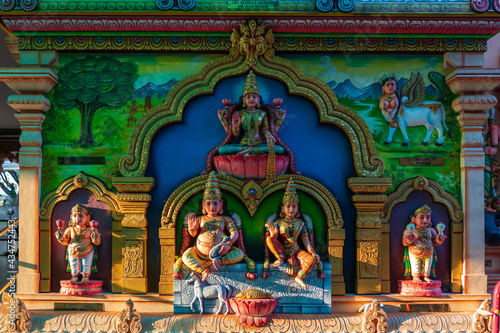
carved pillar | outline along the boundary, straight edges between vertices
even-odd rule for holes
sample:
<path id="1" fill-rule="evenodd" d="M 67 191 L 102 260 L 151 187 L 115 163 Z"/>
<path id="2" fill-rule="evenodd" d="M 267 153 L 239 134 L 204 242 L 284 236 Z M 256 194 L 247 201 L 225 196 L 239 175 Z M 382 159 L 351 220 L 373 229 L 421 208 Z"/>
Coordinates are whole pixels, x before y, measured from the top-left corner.
<path id="1" fill-rule="evenodd" d="M 122 222 L 122 263 L 123 271 L 121 287 L 121 293 L 146 293 L 148 285 L 147 270 L 147 229 L 148 223 L 146 214 L 151 198 L 150 191 L 155 185 L 155 179 L 151 177 L 115 177 L 111 180 L 120 193 L 118 197 L 124 216 Z"/>
<path id="2" fill-rule="evenodd" d="M 49 67 L 57 65 L 58 54 L 54 51 L 46 52 L 31 51 L 21 53 L 20 58 L 21 68 L 0 68 L 0 80 L 6 83 L 8 87 L 20 94 L 9 96 L 7 104 L 19 112 L 15 114 L 19 122 L 22 132 L 19 140 L 21 147 L 19 153 L 19 266 L 17 278 L 17 293 L 39 293 L 39 228 L 39 210 L 42 160 L 41 147 L 42 143 L 41 132 L 42 123 L 46 116 L 42 114 L 50 108 L 50 102 L 43 94 L 49 92 L 56 83 L 58 79 L 55 73 Z"/>
<path id="3" fill-rule="evenodd" d="M 387 197 L 382 194 L 392 185 L 392 179 L 388 178 L 376 178 L 354 177 L 347 180 L 348 187 L 353 192 L 352 201 L 356 210 L 356 229 L 355 234 L 357 254 L 356 269 L 356 294 L 380 294 L 382 291 L 382 273 L 389 273 L 382 270 L 380 258 L 382 249 L 381 245 L 382 235 L 382 224 L 380 212 Z"/>
<path id="4" fill-rule="evenodd" d="M 174 228 L 170 228 L 162 227 L 159 231 L 160 242 L 161 250 L 161 265 L 162 269 L 160 277 L 159 288 L 159 295 L 174 295 L 174 282 L 173 278 L 174 268 L 175 247 L 176 247 L 175 239 L 176 229 Z"/>
<path id="5" fill-rule="evenodd" d="M 487 279 L 484 266 L 485 257 L 484 250 L 484 176 L 485 156 L 482 149 L 483 143 L 482 129 L 488 117 L 487 111 L 497 104 L 497 99 L 489 92 L 500 84 L 500 69 L 483 69 L 483 53 L 475 53 L 453 52 L 445 54 L 445 67 L 454 68 L 452 72 L 446 76 L 446 81 L 451 90 L 460 95 L 452 103 L 453 109 L 459 113 L 458 120 L 461 126 L 462 135 L 461 152 L 461 182 L 462 204 L 464 215 L 464 261 L 462 273 L 462 281 L 465 294 L 485 294 L 487 290 Z"/>

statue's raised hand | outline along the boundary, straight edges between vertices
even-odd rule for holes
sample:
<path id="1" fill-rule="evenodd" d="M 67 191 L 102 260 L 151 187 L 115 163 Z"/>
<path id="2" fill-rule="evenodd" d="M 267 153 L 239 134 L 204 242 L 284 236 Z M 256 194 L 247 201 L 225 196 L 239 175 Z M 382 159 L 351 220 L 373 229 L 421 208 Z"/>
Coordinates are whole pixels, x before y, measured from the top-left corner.
<path id="1" fill-rule="evenodd" d="M 232 123 L 233 129 L 235 129 L 239 128 L 241 124 L 241 120 L 240 115 L 238 111 L 237 111 L 233 113 L 232 119 Z"/>
<path id="2" fill-rule="evenodd" d="M 270 235 L 271 238 L 277 238 L 278 234 L 278 230 L 277 226 L 273 223 L 272 222 L 267 225 Z"/>
<path id="3" fill-rule="evenodd" d="M 188 219 L 188 228 L 191 230 L 197 229 L 198 225 L 198 222 L 195 214 L 193 213 L 191 213 Z"/>
<path id="4" fill-rule="evenodd" d="M 222 123 L 227 123 L 227 109 L 225 108 L 222 110 L 218 110 L 218 115 L 219 119 L 221 122 Z"/>

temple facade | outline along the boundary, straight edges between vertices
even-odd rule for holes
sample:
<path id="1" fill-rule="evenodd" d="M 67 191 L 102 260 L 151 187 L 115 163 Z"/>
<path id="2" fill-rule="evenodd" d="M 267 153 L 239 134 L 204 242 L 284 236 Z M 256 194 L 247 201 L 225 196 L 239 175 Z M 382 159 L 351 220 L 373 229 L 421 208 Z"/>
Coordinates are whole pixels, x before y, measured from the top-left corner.
<path id="1" fill-rule="evenodd" d="M 0 331 L 179 332 L 291 331 L 295 332 L 494 331 L 495 323 L 488 314 L 499 302 L 489 300 L 500 275 L 499 154 L 500 129 L 496 115 L 500 83 L 500 4 L 498 0 L 303 1 L 135 0 L 22 0 L 0 2 L 1 28 L 6 33 L 5 44 L 17 65 L 0 68 L 0 78 L 10 90 L 0 119 L 0 160 L 19 163 L 19 218 L 9 222 L 6 272 L 16 277 L 0 282 L 4 292 Z"/>

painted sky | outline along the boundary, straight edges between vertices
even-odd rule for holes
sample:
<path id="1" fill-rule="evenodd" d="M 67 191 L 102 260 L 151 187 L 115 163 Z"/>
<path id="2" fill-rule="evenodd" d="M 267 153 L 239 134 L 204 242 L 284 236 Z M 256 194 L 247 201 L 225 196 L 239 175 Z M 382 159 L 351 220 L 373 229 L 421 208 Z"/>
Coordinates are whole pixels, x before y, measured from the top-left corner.
<path id="1" fill-rule="evenodd" d="M 334 80 L 338 83 L 350 79 L 352 83 L 359 87 L 363 87 L 376 82 L 380 82 L 385 73 L 391 76 L 394 72 L 397 77 L 404 76 L 409 78 L 411 72 L 419 72 L 426 78 L 429 71 L 437 71 L 443 74 L 443 67 L 442 56 L 434 55 L 369 55 L 347 54 L 331 55 L 286 55 L 282 56 L 294 62 L 306 73 L 318 77 L 327 83 Z"/>
<path id="2" fill-rule="evenodd" d="M 135 87 L 139 88 L 150 82 L 159 85 L 167 83 L 170 80 L 174 78 L 179 81 L 185 77 L 194 74 L 198 72 L 211 61 L 221 56 L 217 54 L 200 55 L 196 54 L 167 54 L 163 55 L 139 54 L 132 57 L 124 57 L 122 60 L 134 61 L 140 65 L 139 70 L 139 79 L 135 82 Z"/>

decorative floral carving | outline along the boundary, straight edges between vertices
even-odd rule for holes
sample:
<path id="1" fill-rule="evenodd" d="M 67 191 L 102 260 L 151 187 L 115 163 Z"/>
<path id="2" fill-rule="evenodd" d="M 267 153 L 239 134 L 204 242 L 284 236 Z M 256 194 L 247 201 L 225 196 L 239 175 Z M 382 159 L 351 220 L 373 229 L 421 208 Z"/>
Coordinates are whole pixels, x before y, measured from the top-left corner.
<path id="1" fill-rule="evenodd" d="M 363 316 L 362 333 L 373 333 L 377 332 L 384 333 L 388 331 L 387 314 L 383 309 L 383 305 L 379 301 L 375 299 L 371 303 L 363 305 L 359 310 L 359 312 L 364 312 Z"/>
<path id="2" fill-rule="evenodd" d="M 488 0 L 471 0 L 471 6 L 474 11 L 482 13 L 487 11 L 490 5 L 490 1 Z"/>
<path id="3" fill-rule="evenodd" d="M 11 332 L 25 332 L 31 330 L 32 326 L 31 319 L 30 315 L 25 305 L 21 299 L 14 297 L 13 299 L 6 291 L 2 296 L 3 307 L 10 309 L 11 304 L 14 304 L 13 315 L 12 318 L 12 313 L 6 314 L 5 318 L 7 322 L 6 325 L 6 331 Z"/>
<path id="4" fill-rule="evenodd" d="M 331 267 L 331 272 L 332 276 L 338 275 L 342 275 L 343 269 L 342 265 L 343 263 L 343 247 L 341 246 L 329 246 L 329 251 Z"/>
<path id="5" fill-rule="evenodd" d="M 231 36 L 232 46 L 238 49 L 241 54 L 246 55 L 246 61 L 249 66 L 253 67 L 257 61 L 257 56 L 262 55 L 266 52 L 267 49 L 271 48 L 274 41 L 274 36 L 271 29 L 266 30 L 266 24 L 260 24 L 259 26 L 253 18 L 246 24 L 240 23 L 240 32 L 233 28 L 233 32 Z"/>
<path id="6" fill-rule="evenodd" d="M 174 246 L 162 246 L 162 252 L 161 256 L 162 266 L 161 264 L 162 271 L 161 275 L 164 276 L 171 276 L 174 272 L 173 268 L 174 260 Z"/>
<path id="7" fill-rule="evenodd" d="M 481 306 L 477 309 L 473 316 L 472 331 L 478 333 L 491 332 L 492 328 L 492 320 L 491 303 L 490 299 L 487 299 L 482 302 Z"/>
<path id="8" fill-rule="evenodd" d="M 378 266 L 379 246 L 378 242 L 360 242 L 359 257 L 359 263 L 360 267 L 359 278 L 367 278 L 378 277 L 378 273 L 379 271 Z"/>
<path id="9" fill-rule="evenodd" d="M 126 308 L 120 312 L 117 322 L 116 328 L 119 333 L 137 333 L 141 332 L 142 328 L 141 321 L 141 317 L 138 311 L 134 307 L 134 302 L 130 299 L 126 301 Z"/>
<path id="10" fill-rule="evenodd" d="M 128 241 L 124 243 L 123 268 L 124 277 L 131 278 L 140 278 L 144 277 L 143 267 L 144 263 L 143 253 L 144 251 L 144 246 L 142 241 Z"/>

